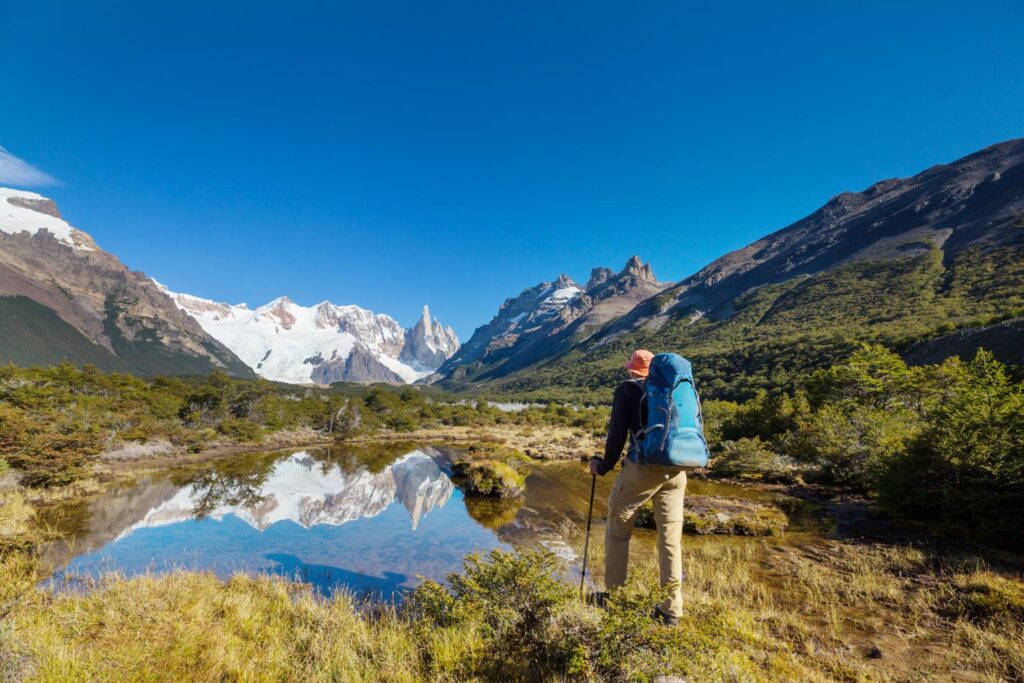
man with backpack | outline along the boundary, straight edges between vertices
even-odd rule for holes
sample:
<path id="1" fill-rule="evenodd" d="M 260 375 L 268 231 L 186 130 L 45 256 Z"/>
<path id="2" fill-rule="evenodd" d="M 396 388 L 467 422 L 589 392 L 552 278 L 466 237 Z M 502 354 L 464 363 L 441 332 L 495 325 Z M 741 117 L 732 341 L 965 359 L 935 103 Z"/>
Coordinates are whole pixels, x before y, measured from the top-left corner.
<path id="1" fill-rule="evenodd" d="M 676 625 L 683 612 L 681 539 L 684 517 L 684 501 L 688 469 L 707 466 L 708 450 L 703 435 L 699 404 L 689 362 L 675 354 L 654 355 L 645 350 L 636 350 L 626 365 L 631 378 L 619 384 L 615 390 L 604 456 L 591 459 L 589 466 L 591 475 L 602 476 L 614 468 L 628 439 L 631 447 L 609 497 L 605 547 L 605 586 L 611 590 L 625 583 L 630 539 L 635 518 L 641 506 L 653 498 L 661 587 L 669 587 L 670 597 L 654 609 L 654 617 L 667 625 Z M 596 596 L 599 605 L 607 597 L 605 593 Z"/>

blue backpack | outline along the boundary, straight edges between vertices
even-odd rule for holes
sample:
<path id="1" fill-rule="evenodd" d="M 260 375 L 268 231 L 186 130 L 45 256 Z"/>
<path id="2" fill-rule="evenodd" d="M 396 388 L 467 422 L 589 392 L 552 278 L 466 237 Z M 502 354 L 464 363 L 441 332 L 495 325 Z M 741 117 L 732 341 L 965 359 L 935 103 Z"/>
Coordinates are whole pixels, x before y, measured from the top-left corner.
<path id="1" fill-rule="evenodd" d="M 633 435 L 632 446 L 628 458 L 639 464 L 663 465 L 696 468 L 707 466 L 710 454 L 704 434 L 699 397 L 695 388 L 690 362 L 676 353 L 657 354 L 652 360 L 645 384 L 645 393 L 641 403 L 641 418 L 645 428 Z"/>

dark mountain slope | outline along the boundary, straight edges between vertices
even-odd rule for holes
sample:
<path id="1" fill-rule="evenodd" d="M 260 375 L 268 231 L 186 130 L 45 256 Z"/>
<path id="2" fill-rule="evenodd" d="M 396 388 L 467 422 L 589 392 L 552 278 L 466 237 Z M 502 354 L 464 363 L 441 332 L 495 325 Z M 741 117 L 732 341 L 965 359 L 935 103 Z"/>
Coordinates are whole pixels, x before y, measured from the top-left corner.
<path id="1" fill-rule="evenodd" d="M 0 309 L 0 327 L 5 329 L 0 359 L 22 364 L 67 360 L 77 363 L 94 363 L 106 369 L 124 370 L 140 374 L 202 374 L 218 368 L 239 376 L 252 377 L 254 373 L 229 350 L 208 334 L 145 274 L 127 269 L 115 256 L 99 248 L 89 235 L 66 224 L 52 201 L 34 194 L 0 187 L 0 296 L 6 299 Z"/>
<path id="2" fill-rule="evenodd" d="M 598 397 L 620 376 L 623 358 L 637 346 L 682 352 L 695 360 L 705 393 L 742 398 L 757 389 L 791 385 L 795 377 L 835 361 L 862 341 L 880 342 L 902 350 L 923 339 L 934 338 L 954 330 L 987 324 L 990 318 L 1024 316 L 1024 139 L 996 144 L 953 163 L 934 167 L 909 179 L 880 181 L 863 192 L 838 195 L 813 214 L 744 248 L 723 256 L 692 276 L 646 301 L 559 356 L 552 356 L 489 386 L 504 390 Z"/>
<path id="3" fill-rule="evenodd" d="M 89 340 L 80 332 L 63 320 L 52 310 L 24 296 L 0 296 L 0 352 L 0 364 L 13 363 L 20 366 L 47 366 L 66 361 L 83 364 L 88 363 L 107 371 L 127 372 L 128 366 L 111 352 Z"/>

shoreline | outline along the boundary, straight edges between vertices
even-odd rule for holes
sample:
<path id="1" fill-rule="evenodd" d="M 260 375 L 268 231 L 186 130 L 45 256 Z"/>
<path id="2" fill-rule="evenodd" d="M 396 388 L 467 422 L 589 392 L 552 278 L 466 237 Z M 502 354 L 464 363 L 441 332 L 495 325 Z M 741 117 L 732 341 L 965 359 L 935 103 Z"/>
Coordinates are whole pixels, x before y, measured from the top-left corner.
<path id="1" fill-rule="evenodd" d="M 400 442 L 404 441 L 443 444 L 498 443 L 521 451 L 535 461 L 571 461 L 588 452 L 596 441 L 580 429 L 549 426 L 502 425 L 491 427 L 458 426 L 418 429 L 407 432 L 383 431 L 343 440 L 334 439 L 314 430 L 284 430 L 266 435 L 260 442 L 217 442 L 200 451 L 192 453 L 165 440 L 156 440 L 142 444 L 127 444 L 100 454 L 89 473 L 75 482 L 59 487 L 36 489 L 20 485 L 15 472 L 10 470 L 0 475 L 0 491 L 19 491 L 33 504 L 44 506 L 99 495 L 120 484 L 159 470 L 194 466 L 213 461 L 260 452 L 294 448 L 318 447 Z"/>
<path id="2" fill-rule="evenodd" d="M 581 455 L 596 454 L 600 448 L 600 440 L 582 429 L 547 425 L 500 425 L 496 426 L 449 426 L 434 428 L 421 428 L 408 432 L 382 432 L 340 441 L 339 444 L 352 444 L 382 442 L 417 441 L 432 443 L 496 443 L 518 450 L 535 461 L 576 461 Z"/>

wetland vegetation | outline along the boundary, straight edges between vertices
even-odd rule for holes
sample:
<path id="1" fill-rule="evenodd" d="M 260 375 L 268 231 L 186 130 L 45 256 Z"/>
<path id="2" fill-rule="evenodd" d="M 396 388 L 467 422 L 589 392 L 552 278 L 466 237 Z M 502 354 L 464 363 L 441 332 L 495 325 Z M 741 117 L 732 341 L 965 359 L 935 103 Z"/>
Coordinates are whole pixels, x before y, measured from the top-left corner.
<path id="1" fill-rule="evenodd" d="M 550 404 L 513 411 L 424 389 L 371 387 L 294 388 L 215 375 L 188 380 L 107 375 L 90 368 L 0 369 L 0 452 L 4 465 L 0 510 L 0 666 L 6 679 L 95 680 L 126 678 L 285 680 L 649 679 L 670 671 L 698 680 L 1016 680 L 1024 678 L 1024 588 L 1019 524 L 1024 474 L 1022 386 L 990 357 L 912 368 L 879 347 L 864 347 L 844 362 L 813 375 L 792 392 L 760 393 L 746 403 L 706 400 L 707 430 L 717 452 L 710 480 L 692 479 L 685 541 L 687 615 L 676 630 L 656 625 L 646 614 L 658 596 L 650 530 L 637 529 L 630 582 L 603 611 L 585 605 L 565 578 L 578 569 L 590 482 L 579 463 L 561 461 L 594 453 L 607 416 L 607 408 Z M 416 474 L 460 506 L 457 525 L 479 540 L 462 547 L 486 551 L 423 571 L 426 581 L 402 581 L 400 602 L 367 602 L 342 573 L 324 574 L 277 559 L 282 570 L 234 574 L 210 567 L 94 573 L 86 590 L 52 590 L 48 550 L 83 533 L 68 521 L 77 515 L 96 520 L 96 503 L 159 484 L 190 492 L 196 524 L 264 512 L 268 482 L 281 475 L 282 454 L 232 455 L 229 450 L 286 443 L 288 439 L 315 441 L 313 464 L 299 459 L 319 477 L 399 482 L 405 474 L 394 463 L 418 448 L 444 476 Z M 599 480 L 590 570 L 600 582 L 604 506 L 612 476 Z M 384 497 L 405 526 L 440 513 L 424 511 L 423 498 Z M 458 448 L 436 460 L 427 445 Z M 506 490 L 513 497 L 471 497 Z M 410 558 L 428 554 L 400 546 Z"/>

